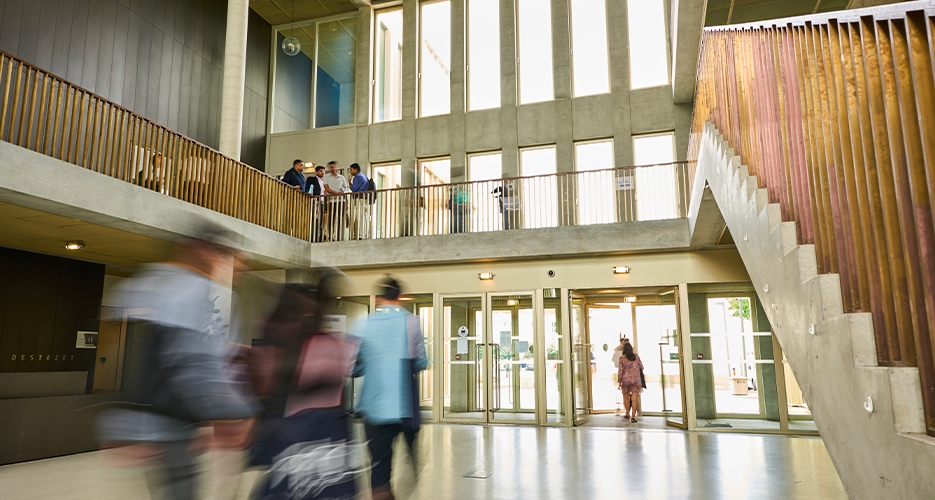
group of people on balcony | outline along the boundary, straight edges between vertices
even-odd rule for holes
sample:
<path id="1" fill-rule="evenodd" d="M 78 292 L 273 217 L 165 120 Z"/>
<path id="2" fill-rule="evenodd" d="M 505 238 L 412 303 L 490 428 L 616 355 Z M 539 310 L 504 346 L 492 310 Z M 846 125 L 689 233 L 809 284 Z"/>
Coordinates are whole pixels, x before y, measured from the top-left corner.
<path id="1" fill-rule="evenodd" d="M 363 192 L 375 190 L 373 183 L 362 171 L 357 162 L 350 165 L 350 176 L 346 178 L 339 174 L 337 161 L 330 161 L 326 170 L 322 165 L 315 166 L 315 176 L 306 178 L 304 174 L 305 162 L 300 159 L 295 159 L 292 167 L 282 176 L 282 181 L 296 189 L 318 197 L 313 205 L 312 224 L 312 241 L 337 241 L 345 239 L 345 227 L 347 231 L 346 238 L 353 240 L 365 239 L 369 237 L 370 218 L 370 205 L 373 201 L 372 194 L 368 196 Z M 342 196 L 347 193 L 359 193 L 349 196 Z"/>

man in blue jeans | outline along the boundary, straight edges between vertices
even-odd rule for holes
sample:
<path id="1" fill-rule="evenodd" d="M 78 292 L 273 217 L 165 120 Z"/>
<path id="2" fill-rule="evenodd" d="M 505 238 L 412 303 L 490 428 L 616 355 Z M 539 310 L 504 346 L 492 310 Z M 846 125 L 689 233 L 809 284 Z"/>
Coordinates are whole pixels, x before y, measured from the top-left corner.
<path id="1" fill-rule="evenodd" d="M 390 487 L 393 442 L 399 434 L 403 434 L 413 457 L 413 444 L 419 428 L 419 397 L 416 375 L 427 367 L 428 362 L 418 318 L 407 311 L 400 302 L 401 287 L 395 279 L 389 276 L 380 283 L 376 311 L 350 330 L 360 337 L 360 345 L 353 377 L 364 377 L 358 409 L 363 418 L 372 460 L 371 485 L 374 500 L 393 498 Z"/>

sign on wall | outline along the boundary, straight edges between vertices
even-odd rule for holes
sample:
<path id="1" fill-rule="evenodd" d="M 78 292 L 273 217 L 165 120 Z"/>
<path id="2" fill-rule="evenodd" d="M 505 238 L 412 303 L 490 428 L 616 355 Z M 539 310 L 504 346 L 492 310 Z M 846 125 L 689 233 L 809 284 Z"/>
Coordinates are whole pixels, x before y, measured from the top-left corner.
<path id="1" fill-rule="evenodd" d="M 97 349 L 98 332 L 82 331 L 78 331 L 76 341 L 76 348 L 91 349 Z"/>

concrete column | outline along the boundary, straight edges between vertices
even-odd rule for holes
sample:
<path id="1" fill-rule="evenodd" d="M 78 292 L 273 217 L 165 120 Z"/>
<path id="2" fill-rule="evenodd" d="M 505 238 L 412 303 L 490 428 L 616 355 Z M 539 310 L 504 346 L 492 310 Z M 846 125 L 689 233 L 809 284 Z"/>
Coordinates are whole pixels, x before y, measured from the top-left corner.
<path id="1" fill-rule="evenodd" d="M 466 151 L 465 120 L 466 86 L 465 57 L 466 25 L 465 12 L 466 0 L 451 0 L 451 62 L 450 85 L 450 99 L 451 103 L 449 137 L 451 175 L 453 183 L 457 180 L 466 180 Z"/>
<path id="2" fill-rule="evenodd" d="M 419 33 L 419 0 L 403 0 L 403 32 L 402 91 L 402 109 L 401 138 L 402 142 L 401 159 L 401 182 L 403 187 L 416 186 L 416 126 L 415 121 L 418 111 L 418 56 L 420 44 Z"/>
<path id="3" fill-rule="evenodd" d="M 502 173 L 503 177 L 514 177 L 519 175 L 518 154 L 516 58 L 515 0 L 500 0 L 501 87 L 501 129 Z"/>
<path id="4" fill-rule="evenodd" d="M 557 172 L 569 172 L 574 171 L 573 120 L 573 113 L 571 97 L 571 48 L 569 14 L 569 2 L 563 1 L 551 1 L 552 19 L 553 71 L 555 110 L 556 150 Z"/>
<path id="5" fill-rule="evenodd" d="M 374 14 L 372 7 L 365 6 L 359 8 L 357 20 L 357 52 L 355 74 L 355 108 L 356 146 L 355 157 L 358 163 L 366 168 L 368 177 L 372 176 L 372 172 L 369 168 L 370 163 L 369 146 L 369 126 L 372 110 L 372 92 L 373 70 L 371 62 L 373 32 Z"/>
<path id="6" fill-rule="evenodd" d="M 222 154 L 239 160 L 241 152 L 244 93 L 246 62 L 246 52 L 249 6 L 249 0 L 228 0 L 226 36 L 221 108 L 219 150 Z"/>
<path id="7" fill-rule="evenodd" d="M 614 27 L 608 31 L 609 57 L 612 95 L 614 108 L 612 118 L 614 137 L 615 165 L 620 166 L 633 165 L 630 107 L 629 57 L 626 0 L 607 0 L 608 26 Z"/>

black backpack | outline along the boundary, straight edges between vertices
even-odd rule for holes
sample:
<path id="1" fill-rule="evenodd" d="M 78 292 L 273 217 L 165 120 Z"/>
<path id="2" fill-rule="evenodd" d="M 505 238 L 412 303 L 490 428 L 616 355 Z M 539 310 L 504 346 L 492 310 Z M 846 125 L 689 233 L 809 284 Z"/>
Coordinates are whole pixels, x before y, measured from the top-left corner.
<path id="1" fill-rule="evenodd" d="M 368 181 L 368 185 L 367 187 L 368 193 L 366 194 L 366 198 L 369 204 L 374 204 L 376 200 L 376 188 L 374 180 L 371 177 Z"/>

